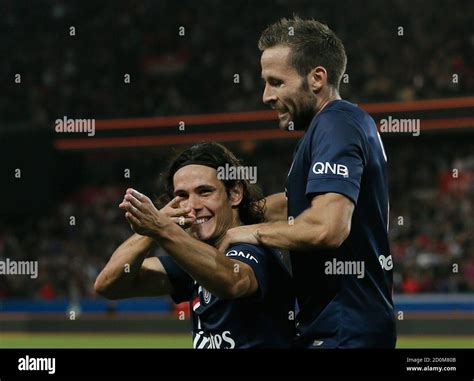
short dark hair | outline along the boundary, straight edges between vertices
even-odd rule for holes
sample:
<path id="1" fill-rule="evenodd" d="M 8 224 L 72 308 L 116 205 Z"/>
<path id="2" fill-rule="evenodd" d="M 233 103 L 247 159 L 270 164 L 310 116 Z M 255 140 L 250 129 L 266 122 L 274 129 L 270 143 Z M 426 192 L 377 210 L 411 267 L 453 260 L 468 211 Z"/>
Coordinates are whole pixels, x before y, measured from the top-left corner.
<path id="1" fill-rule="evenodd" d="M 346 70 L 347 58 L 343 43 L 327 25 L 313 19 L 304 20 L 296 16 L 291 19 L 283 18 L 266 28 L 259 39 L 258 46 L 261 51 L 279 45 L 285 45 L 291 48 L 290 59 L 290 63 L 301 76 L 305 76 L 314 68 L 318 66 L 324 67 L 328 74 L 328 83 L 338 89 L 342 76 Z"/>
<path id="2" fill-rule="evenodd" d="M 204 142 L 193 145 L 176 156 L 171 162 L 167 170 L 161 175 L 161 179 L 165 192 L 159 197 L 158 202 L 159 207 L 162 207 L 174 197 L 174 188 L 173 179 L 174 175 L 179 169 L 192 164 L 202 165 L 216 169 L 220 167 L 231 166 L 237 167 L 242 165 L 241 162 L 232 152 L 222 145 L 214 142 Z M 238 207 L 239 217 L 242 223 L 247 224 L 253 224 L 263 222 L 264 218 L 265 205 L 265 201 L 259 188 L 247 180 L 237 180 L 221 179 L 224 185 L 228 196 L 230 195 L 230 189 L 234 187 L 237 183 L 241 183 L 243 188 L 243 197 L 241 202 Z"/>

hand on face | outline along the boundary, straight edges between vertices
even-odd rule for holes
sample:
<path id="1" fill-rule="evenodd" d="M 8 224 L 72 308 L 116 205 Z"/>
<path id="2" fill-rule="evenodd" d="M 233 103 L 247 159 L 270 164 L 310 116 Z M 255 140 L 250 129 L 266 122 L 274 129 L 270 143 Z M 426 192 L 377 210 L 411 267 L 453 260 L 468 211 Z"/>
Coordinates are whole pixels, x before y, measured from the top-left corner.
<path id="1" fill-rule="evenodd" d="M 173 186 L 175 194 L 181 197 L 180 204 L 181 208 L 189 208 L 188 217 L 194 218 L 187 232 L 197 239 L 212 244 L 222 236 L 223 236 L 233 221 L 233 215 L 232 202 L 229 200 L 224 183 L 217 178 L 217 169 L 203 165 L 191 164 L 181 168 L 174 174 L 173 181 Z"/>
<path id="2" fill-rule="evenodd" d="M 182 198 L 179 196 L 177 196 L 161 209 L 159 210 L 171 219 L 171 220 L 185 229 L 191 226 L 191 225 L 196 219 L 195 215 L 191 208 L 187 207 L 180 207 L 180 203 L 182 202 Z"/>

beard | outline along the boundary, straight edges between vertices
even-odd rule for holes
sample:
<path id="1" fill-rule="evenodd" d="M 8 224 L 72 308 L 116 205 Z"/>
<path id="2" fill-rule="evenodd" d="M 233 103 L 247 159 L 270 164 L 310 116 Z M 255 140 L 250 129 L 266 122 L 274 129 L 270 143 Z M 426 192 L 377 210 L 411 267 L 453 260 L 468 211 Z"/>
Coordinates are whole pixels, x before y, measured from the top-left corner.
<path id="1" fill-rule="evenodd" d="M 288 124 L 293 121 L 293 130 L 306 130 L 309 126 L 312 120 L 317 113 L 316 106 L 316 97 L 311 91 L 307 82 L 303 81 L 301 86 L 298 92 L 299 96 L 294 101 L 288 109 L 290 116 L 290 120 L 286 124 L 284 129 L 289 130 Z"/>
<path id="2" fill-rule="evenodd" d="M 297 116 L 295 116 L 295 129 L 300 130 L 304 130 L 308 129 L 311 122 L 317 112 L 316 107 L 316 97 L 310 89 L 308 82 L 304 79 L 301 86 L 301 90 L 302 96 L 299 104 L 300 108 Z"/>
<path id="3" fill-rule="evenodd" d="M 313 106 L 309 107 L 310 106 L 305 106 L 307 107 L 301 108 L 297 113 L 296 111 L 294 117 L 293 115 L 294 130 L 307 130 L 312 120 L 316 114 L 316 111 L 315 111 Z"/>

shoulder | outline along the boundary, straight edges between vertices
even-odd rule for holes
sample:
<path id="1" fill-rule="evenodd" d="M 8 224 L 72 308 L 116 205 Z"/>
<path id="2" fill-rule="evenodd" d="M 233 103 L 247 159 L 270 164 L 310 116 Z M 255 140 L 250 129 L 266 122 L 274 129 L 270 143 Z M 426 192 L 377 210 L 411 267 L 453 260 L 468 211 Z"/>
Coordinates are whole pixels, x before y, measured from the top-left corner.
<path id="1" fill-rule="evenodd" d="M 269 254 L 267 253 L 268 249 L 262 246 L 245 243 L 237 243 L 230 246 L 225 252 L 226 256 L 232 259 L 252 261 L 256 263 L 260 263 L 262 258 Z"/>
<path id="2" fill-rule="evenodd" d="M 346 101 L 340 100 L 335 104 L 329 106 L 323 110 L 318 114 L 314 117 L 312 124 L 325 125 L 331 124 L 338 125 L 360 125 L 361 122 L 368 114 L 356 105 Z"/>
<path id="3" fill-rule="evenodd" d="M 286 268 L 285 264 L 285 260 L 281 251 L 274 248 L 264 246 L 245 243 L 237 243 L 230 246 L 226 251 L 226 256 L 230 258 L 240 260 L 248 263 L 251 262 L 258 265 L 266 264 L 270 264 Z"/>
<path id="4" fill-rule="evenodd" d="M 363 110 L 356 105 L 345 101 L 338 101 L 338 103 L 325 109 L 314 117 L 308 130 L 308 134 L 313 138 L 321 139 L 322 138 L 341 138 L 346 139 L 352 136 L 353 139 L 365 141 L 367 138 L 366 129 L 375 126 L 372 118 Z"/>

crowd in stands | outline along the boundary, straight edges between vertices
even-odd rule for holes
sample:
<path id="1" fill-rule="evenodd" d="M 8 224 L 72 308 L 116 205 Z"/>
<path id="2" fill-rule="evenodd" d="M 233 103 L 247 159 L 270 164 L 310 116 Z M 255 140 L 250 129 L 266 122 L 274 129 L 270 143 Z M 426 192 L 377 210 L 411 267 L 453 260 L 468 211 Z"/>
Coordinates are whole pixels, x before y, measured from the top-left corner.
<path id="1" fill-rule="evenodd" d="M 169 148 L 101 156 L 100 152 L 91 154 L 84 164 L 87 170 L 87 179 L 79 189 L 63 198 L 56 207 L 43 216 L 24 219 L 16 223 L 2 226 L 0 230 L 0 259 L 37 260 L 39 264 L 39 278 L 34 280 L 24 276 L 0 276 L 0 297 L 72 298 L 77 297 L 94 297 L 93 286 L 95 278 L 117 246 L 133 233 L 118 206 L 127 187 L 132 186 L 154 198 L 160 194 L 158 176 L 173 151 Z M 391 251 L 394 261 L 394 284 L 396 293 L 433 293 L 474 292 L 474 172 L 472 144 L 444 141 L 442 147 L 439 140 L 419 142 L 412 138 L 411 143 L 388 140 L 386 146 L 389 161 L 390 195 L 390 229 Z M 248 165 L 257 166 L 257 184 L 268 194 L 282 191 L 296 140 L 265 142 L 250 146 L 233 143 L 229 145 Z M 132 168 L 130 179 L 123 179 L 123 167 Z"/>
<path id="2" fill-rule="evenodd" d="M 267 109 L 261 102 L 262 88 L 257 41 L 263 29 L 281 17 L 313 17 L 328 24 L 344 42 L 348 56 L 347 78 L 341 84 L 341 96 L 355 103 L 407 100 L 468 95 L 474 91 L 474 35 L 471 26 L 474 2 L 456 0 L 427 7 L 427 2 L 416 0 L 361 1 L 354 4 L 347 2 L 296 0 L 222 2 L 218 0 L 77 2 L 50 0 L 39 2 L 4 0 L 0 5 L 0 86 L 0 129 L 33 128 L 53 128 L 55 119 L 64 117 L 111 118 L 190 114 Z M 172 152 L 170 148 L 156 150 L 132 151 L 103 157 L 98 152 L 82 158 L 85 175 L 74 192 L 64 193 L 56 205 L 42 215 L 13 221 L 0 220 L 0 259 L 38 260 L 40 276 L 36 279 L 20 276 L 0 276 L 0 298 L 31 297 L 44 299 L 94 297 L 93 286 L 95 277 L 115 248 L 132 233 L 118 205 L 127 186 L 133 186 L 152 196 L 159 195 L 158 176 Z M 386 140 L 390 179 L 390 235 L 396 293 L 474 292 L 474 181 L 473 148 L 468 141 L 446 142 L 441 137 L 424 143 L 414 138 L 409 142 Z M 258 183 L 266 194 L 282 191 L 295 143 L 291 140 L 230 146 L 249 164 L 258 167 Z M 131 178 L 123 177 L 123 168 L 131 168 Z"/>
<path id="3" fill-rule="evenodd" d="M 451 141 L 443 142 L 441 137 L 422 144 L 416 143 L 388 150 L 390 177 L 391 212 L 390 229 L 391 253 L 394 259 L 395 292 L 404 293 L 433 292 L 441 293 L 474 291 L 474 194 L 474 166 L 473 143 Z"/>
<path id="4" fill-rule="evenodd" d="M 262 86 L 257 41 L 263 29 L 280 18 L 296 14 L 304 18 L 312 17 L 327 23 L 344 42 L 348 56 L 347 76 L 341 85 L 342 96 L 356 103 L 419 99 L 466 95 L 474 90 L 473 59 L 474 35 L 470 27 L 474 4 L 466 0 L 457 0 L 430 6 L 424 1 L 392 0 L 377 2 L 364 0 L 356 5 L 345 2 L 298 0 L 264 0 L 257 3 L 243 0 L 224 2 L 214 0 L 198 1 L 117 1 L 102 3 L 53 0 L 38 2 L 7 0 L 0 5 L 2 20 L 0 24 L 0 81 L 3 96 L 0 100 L 0 118 L 2 122 L 16 123 L 52 129 L 53 121 L 64 116 L 79 118 L 111 118 L 137 116 L 175 115 L 263 109 L 261 101 Z"/>

